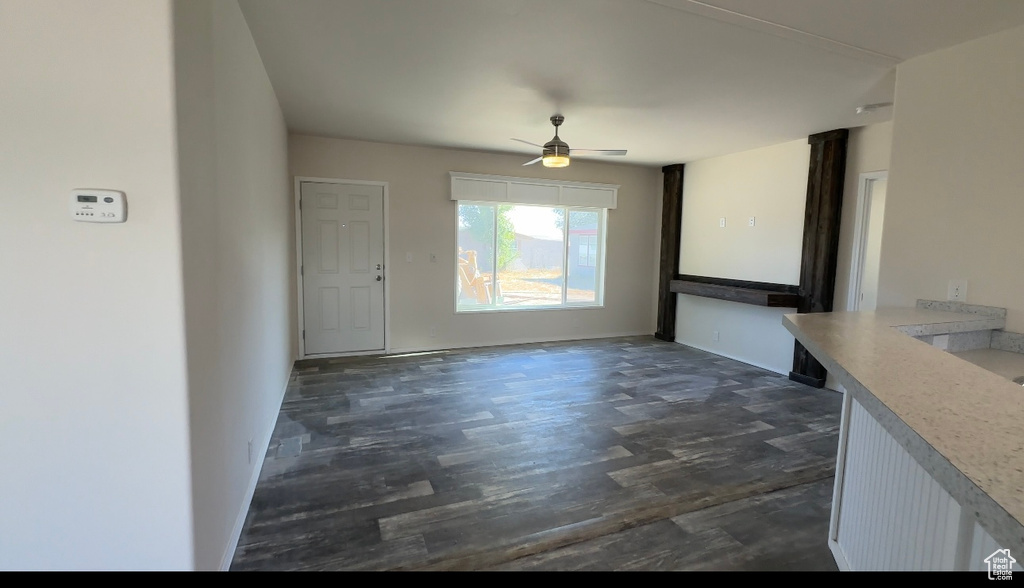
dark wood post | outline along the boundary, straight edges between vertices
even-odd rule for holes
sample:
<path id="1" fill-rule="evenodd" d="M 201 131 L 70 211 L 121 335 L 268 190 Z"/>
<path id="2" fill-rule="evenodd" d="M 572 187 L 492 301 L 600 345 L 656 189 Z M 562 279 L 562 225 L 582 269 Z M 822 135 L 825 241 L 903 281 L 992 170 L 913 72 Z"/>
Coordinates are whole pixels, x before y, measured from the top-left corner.
<path id="1" fill-rule="evenodd" d="M 666 341 L 675 341 L 675 332 L 677 295 L 671 291 L 671 281 L 678 275 L 680 255 L 680 246 L 684 164 L 673 164 L 662 168 L 663 174 L 663 192 L 659 286 L 657 330 L 654 337 Z"/>
<path id="2" fill-rule="evenodd" d="M 811 146 L 799 290 L 800 296 L 797 309 L 799 313 L 830 312 L 833 308 L 840 224 L 849 131 L 845 128 L 812 135 L 807 139 Z M 792 380 L 819 388 L 824 387 L 827 371 L 800 343 L 795 342 L 793 370 L 788 377 Z"/>

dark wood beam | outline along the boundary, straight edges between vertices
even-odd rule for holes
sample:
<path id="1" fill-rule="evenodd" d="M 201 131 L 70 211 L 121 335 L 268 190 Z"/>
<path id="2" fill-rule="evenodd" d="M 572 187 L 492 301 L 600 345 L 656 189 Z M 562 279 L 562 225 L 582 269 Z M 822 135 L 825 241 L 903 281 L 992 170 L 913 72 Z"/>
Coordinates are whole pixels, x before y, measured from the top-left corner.
<path id="1" fill-rule="evenodd" d="M 847 153 L 848 129 L 839 129 L 809 136 L 808 141 L 811 146 L 799 290 L 800 294 L 797 309 L 799 313 L 830 312 L 833 308 L 842 202 Z M 820 388 L 824 386 L 827 371 L 800 343 L 795 342 L 794 365 L 789 379 Z"/>
<path id="2" fill-rule="evenodd" d="M 707 276 L 702 276 L 686 274 L 678 274 L 675 279 L 681 281 L 694 282 L 741 288 L 793 294 L 799 294 L 799 285 L 794 285 L 763 282 Z"/>
<path id="3" fill-rule="evenodd" d="M 681 275 L 670 284 L 672 292 L 761 306 L 785 308 L 797 308 L 799 296 L 797 286 L 701 276 Z"/>
<path id="4" fill-rule="evenodd" d="M 662 168 L 663 174 L 663 196 L 661 225 L 661 245 L 659 275 L 658 316 L 655 337 L 665 341 L 675 341 L 675 331 L 677 295 L 671 290 L 671 283 L 679 270 L 683 179 L 685 164 L 673 164 Z"/>

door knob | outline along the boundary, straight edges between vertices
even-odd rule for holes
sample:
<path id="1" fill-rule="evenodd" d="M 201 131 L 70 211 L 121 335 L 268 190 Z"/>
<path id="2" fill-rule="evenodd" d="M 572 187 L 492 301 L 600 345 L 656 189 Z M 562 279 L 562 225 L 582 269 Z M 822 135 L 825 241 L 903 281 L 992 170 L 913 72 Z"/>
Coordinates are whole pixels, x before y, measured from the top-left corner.
<path id="1" fill-rule="evenodd" d="M 378 271 L 382 269 L 382 264 L 378 264 L 380 263 L 376 264 L 376 270 L 378 270 Z"/>
<path id="2" fill-rule="evenodd" d="M 376 281 L 382 281 L 383 277 L 379 275 L 377 276 L 376 277 Z"/>

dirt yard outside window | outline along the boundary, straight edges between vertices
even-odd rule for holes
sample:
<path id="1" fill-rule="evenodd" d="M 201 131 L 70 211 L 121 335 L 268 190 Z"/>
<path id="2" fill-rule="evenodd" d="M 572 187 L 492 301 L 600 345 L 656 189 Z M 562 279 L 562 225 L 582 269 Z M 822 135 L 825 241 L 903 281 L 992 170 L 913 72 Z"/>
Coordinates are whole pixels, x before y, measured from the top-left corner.
<path id="1" fill-rule="evenodd" d="M 540 306 L 561 304 L 561 295 L 562 273 L 559 269 L 526 269 L 524 270 L 503 270 L 498 272 L 498 279 L 501 293 L 499 304 L 504 306 L 525 305 L 533 305 Z M 570 289 L 566 290 L 568 302 L 594 302 L 596 292 L 592 290 Z"/>

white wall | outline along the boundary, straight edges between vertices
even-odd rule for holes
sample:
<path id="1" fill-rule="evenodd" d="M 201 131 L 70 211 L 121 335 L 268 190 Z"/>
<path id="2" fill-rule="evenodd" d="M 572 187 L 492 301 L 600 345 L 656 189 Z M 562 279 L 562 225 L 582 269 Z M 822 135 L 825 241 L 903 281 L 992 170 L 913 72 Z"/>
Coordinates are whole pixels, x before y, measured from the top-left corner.
<path id="1" fill-rule="evenodd" d="M 229 564 L 279 408 L 296 347 L 294 316 L 292 209 L 287 168 L 287 133 L 282 113 L 236 0 L 200 0 L 175 3 L 175 34 L 185 300 L 195 522 L 195 564 L 198 569 L 215 569 Z M 254 443 L 253 463 L 249 463 L 248 442 Z"/>
<path id="2" fill-rule="evenodd" d="M 949 279 L 968 279 L 967 302 L 1008 308 L 1007 331 L 1024 332 L 1024 273 L 1021 269 L 1024 169 L 1024 77 L 1020 73 L 1024 55 L 1024 27 L 1020 27 L 910 60 L 898 66 L 892 154 L 882 252 L 879 304 L 909 306 L 918 298 L 945 299 Z"/>
<path id="3" fill-rule="evenodd" d="M 798 285 L 802 247 L 803 222 L 810 149 L 806 138 L 765 148 L 689 163 L 685 168 L 680 273 Z M 792 369 L 793 338 L 781 325 L 781 316 L 796 310 L 765 308 L 679 294 L 677 314 L 677 341 L 784 374 Z M 888 169 L 892 123 L 882 123 L 850 130 L 837 268 L 835 310 L 846 309 L 859 173 Z M 750 215 L 756 217 L 754 228 L 747 226 Z M 727 218 L 725 229 L 719 227 L 720 217 Z M 713 332 L 719 331 L 719 341 L 713 341 Z M 830 378 L 829 387 L 836 387 Z"/>
<path id="4" fill-rule="evenodd" d="M 765 148 L 687 163 L 684 176 L 680 273 L 784 284 L 798 284 L 810 148 L 806 138 Z M 782 373 L 788 373 L 792 369 L 793 338 L 782 325 L 782 315 L 796 310 L 760 307 L 686 295 L 678 295 L 676 337 L 678 342 Z M 718 226 L 721 217 L 727 218 L 725 229 Z M 755 217 L 755 227 L 747 225 L 750 216 Z M 715 331 L 719 332 L 719 341 L 712 340 Z"/>
<path id="5" fill-rule="evenodd" d="M 841 221 L 834 303 L 834 310 L 847 310 L 855 226 L 860 173 L 888 170 L 892 143 L 892 122 L 886 122 L 852 129 L 850 130 Z"/>
<path id="6" fill-rule="evenodd" d="M 576 160 L 565 170 L 549 170 L 540 166 L 522 167 L 528 156 L 404 146 L 297 135 L 290 136 L 289 151 L 292 175 L 390 182 L 390 230 L 391 348 L 393 352 L 524 342 L 653 333 L 654 276 L 658 255 L 652 236 L 660 204 L 662 179 L 660 169 Z M 617 209 L 609 211 L 605 308 L 596 309 L 463 314 L 454 314 L 454 257 L 456 249 L 456 203 L 450 199 L 450 171 L 621 184 Z M 428 254 L 437 253 L 438 263 L 429 263 Z M 414 263 L 405 262 L 406 251 L 414 255 Z"/>
<path id="7" fill-rule="evenodd" d="M 0 5 L 0 215 L 0 429 L 0 569 L 191 568 L 193 560 L 188 418 L 174 116 L 170 2 L 165 1 L 107 0 L 72 2 L 52 0 L 4 0 Z M 69 214 L 69 190 L 80 187 L 111 188 L 127 193 L 129 216 L 126 224 L 104 225 L 73 222 Z"/>
<path id="8" fill-rule="evenodd" d="M 680 272 L 688 274 L 797 285 L 799 280 L 802 239 L 810 147 L 806 138 L 764 148 L 688 163 L 684 175 Z M 718 226 L 721 217 L 727 218 L 725 229 Z M 754 228 L 747 224 L 752 215 L 756 220 Z"/>

